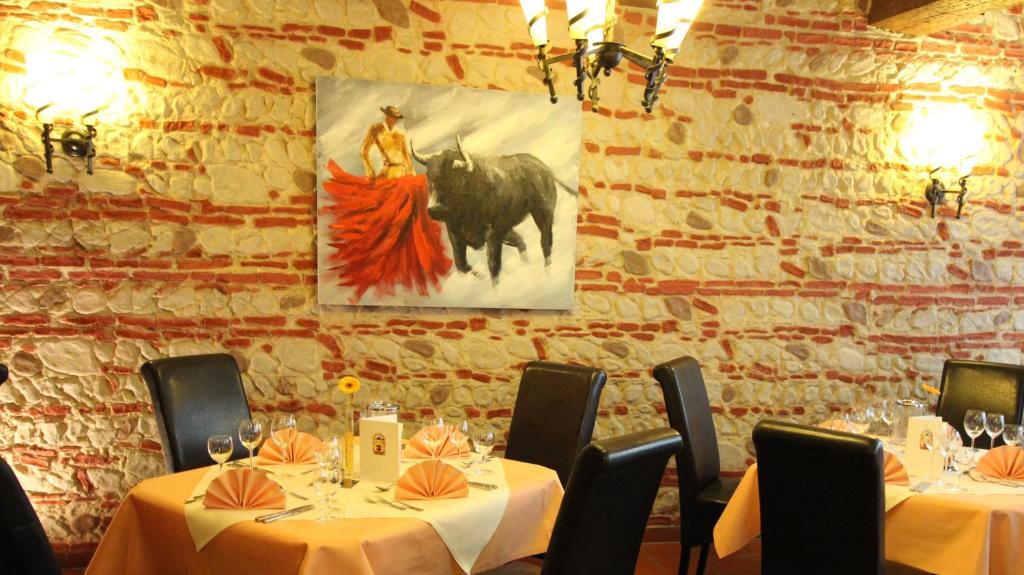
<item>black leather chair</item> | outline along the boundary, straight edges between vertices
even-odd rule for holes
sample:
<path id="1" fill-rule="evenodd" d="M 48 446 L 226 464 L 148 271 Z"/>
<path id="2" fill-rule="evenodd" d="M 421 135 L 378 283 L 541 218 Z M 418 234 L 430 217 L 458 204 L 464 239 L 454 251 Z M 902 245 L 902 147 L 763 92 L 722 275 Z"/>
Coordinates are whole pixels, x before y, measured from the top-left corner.
<path id="1" fill-rule="evenodd" d="M 759 423 L 753 431 L 753 441 L 757 452 L 762 544 L 761 575 L 884 575 L 886 571 L 884 556 L 884 510 L 883 449 L 879 440 L 859 435 L 782 422 L 765 420 Z"/>
<path id="2" fill-rule="evenodd" d="M 537 464 L 556 470 L 564 487 L 568 480 L 578 453 L 591 441 L 600 395 L 606 381 L 606 373 L 601 369 L 535 361 L 527 364 L 522 376 L 510 426 L 505 458 Z"/>
<path id="3" fill-rule="evenodd" d="M 644 431 L 594 442 L 584 448 L 575 463 L 556 520 L 543 565 L 540 569 L 541 575 L 630 575 L 634 573 L 645 529 L 668 459 L 679 450 L 681 438 L 673 429 L 664 428 Z M 514 563 L 487 573 L 493 575 L 537 573 L 536 566 Z"/>
<path id="4" fill-rule="evenodd" d="M 13 471 L 5 460 L 0 459 L 0 573 L 26 575 L 60 575 L 61 571 L 55 555 L 41 524 L 32 506 Z"/>
<path id="5" fill-rule="evenodd" d="M 218 434 L 231 435 L 235 440 L 231 460 L 247 456 L 247 452 L 236 438 L 239 422 L 251 417 L 236 360 L 229 354 L 210 354 L 159 359 L 145 363 L 141 369 L 141 374 L 149 389 L 163 445 L 166 465 L 169 471 L 175 472 L 212 465 L 206 446 L 209 436 Z"/>
<path id="6" fill-rule="evenodd" d="M 699 364 L 693 357 L 685 356 L 656 366 L 652 372 L 662 388 L 670 425 L 682 435 L 683 445 L 676 458 L 679 485 L 681 553 L 679 575 L 688 573 L 692 546 L 701 546 L 697 571 L 698 575 L 704 572 L 715 525 L 736 488 L 740 479 L 719 477 L 720 463 L 717 438 L 707 393 Z"/>
<path id="7" fill-rule="evenodd" d="M 937 407 L 937 414 L 961 433 L 965 443 L 970 441 L 963 427 L 964 416 L 967 410 L 976 409 L 1003 414 L 1006 423 L 1021 423 L 1024 406 L 1024 366 L 963 360 L 947 360 L 944 365 L 940 385 L 940 395 Z"/>

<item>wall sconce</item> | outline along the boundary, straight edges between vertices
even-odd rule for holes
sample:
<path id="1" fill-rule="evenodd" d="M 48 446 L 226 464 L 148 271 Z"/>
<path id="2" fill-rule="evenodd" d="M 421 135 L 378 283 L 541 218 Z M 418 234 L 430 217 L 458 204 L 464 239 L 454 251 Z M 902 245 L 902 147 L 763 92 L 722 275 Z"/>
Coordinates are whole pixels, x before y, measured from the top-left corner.
<path id="1" fill-rule="evenodd" d="M 87 174 L 92 175 L 96 150 L 93 141 L 97 133 L 94 125 L 86 123 L 86 117 L 97 114 L 99 110 L 95 110 L 82 116 L 81 120 L 82 128 L 72 126 L 64 130 L 60 138 L 55 138 L 51 135 L 55 125 L 48 123 L 43 123 L 42 138 L 47 173 L 53 174 L 52 163 L 55 143 L 59 143 L 64 153 L 72 157 L 81 158 L 86 158 Z M 46 105 L 37 110 L 36 114 L 37 120 L 40 113 L 50 106 Z"/>
<path id="2" fill-rule="evenodd" d="M 905 119 L 899 137 L 898 148 L 900 153 L 916 169 L 928 170 L 929 181 L 925 189 L 925 198 L 930 206 L 931 217 L 935 217 L 938 206 L 946 201 L 947 194 L 955 194 L 957 205 L 956 217 L 960 219 L 968 190 L 967 183 L 975 164 L 988 156 L 985 136 L 989 123 L 984 112 L 964 103 L 921 102 Z M 936 173 L 945 166 L 955 175 L 962 174 L 957 181 L 959 189 L 946 186 Z"/>
<path id="3" fill-rule="evenodd" d="M 965 175 L 959 178 L 959 191 L 948 190 L 941 181 L 933 176 L 941 168 L 937 168 L 928 173 L 931 180 L 925 191 L 925 196 L 931 207 L 931 217 L 934 218 L 937 205 L 944 203 L 946 194 L 951 193 L 957 193 L 957 209 L 956 218 L 960 219 L 965 197 L 967 190 L 966 183 L 971 174 Z"/>
<path id="4" fill-rule="evenodd" d="M 62 153 L 70 157 L 84 159 L 87 173 L 93 175 L 97 149 L 97 114 L 102 111 L 104 120 L 122 117 L 128 113 L 126 103 L 141 89 L 126 83 L 123 70 L 127 58 L 125 47 L 101 30 L 65 23 L 54 29 L 49 24 L 33 23 L 18 24 L 9 34 L 10 49 L 23 55 L 25 70 L 7 76 L 0 91 L 1 98 L 35 111 L 35 118 L 42 127 L 41 140 L 47 173 L 53 173 L 54 155 Z"/>
<path id="5" fill-rule="evenodd" d="M 651 40 L 655 55 L 648 56 L 627 48 L 623 43 L 612 41 L 612 31 L 615 21 L 615 0 L 566 0 L 570 36 L 575 42 L 575 51 L 548 58 L 547 9 L 544 0 L 520 0 L 526 18 L 531 38 L 538 49 L 537 62 L 549 91 L 551 103 L 557 102 L 550 65 L 571 59 L 576 71 L 577 100 L 584 101 L 584 87 L 589 79 L 587 94 L 593 105 L 591 110 L 598 111 L 600 75 L 610 76 L 612 70 L 624 59 L 644 68 L 646 82 L 642 104 L 649 114 L 658 98 L 658 93 L 666 78 L 666 69 L 676 56 L 680 46 L 702 5 L 704 0 L 658 0 L 658 13 L 655 33 Z"/>

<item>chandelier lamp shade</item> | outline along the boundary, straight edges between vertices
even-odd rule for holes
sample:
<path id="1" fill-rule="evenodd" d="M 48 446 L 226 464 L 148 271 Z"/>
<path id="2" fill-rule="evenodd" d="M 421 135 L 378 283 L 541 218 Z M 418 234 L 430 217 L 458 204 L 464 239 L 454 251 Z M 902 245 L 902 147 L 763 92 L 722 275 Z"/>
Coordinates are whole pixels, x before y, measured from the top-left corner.
<path id="1" fill-rule="evenodd" d="M 565 0 L 570 38 L 575 42 L 575 50 L 550 57 L 547 24 L 548 11 L 544 0 L 520 0 L 533 43 L 538 49 L 537 60 L 553 104 L 557 101 L 551 65 L 571 59 L 576 72 L 575 86 L 578 100 L 583 101 L 586 94 L 592 102 L 594 111 L 598 110 L 600 75 L 609 76 L 612 70 L 624 59 L 645 68 L 645 86 L 642 105 L 649 114 L 658 99 L 658 93 L 667 76 L 667 66 L 674 60 L 685 37 L 702 6 L 704 0 L 658 0 L 656 29 L 650 43 L 654 50 L 653 57 L 629 49 L 622 43 L 613 41 L 612 33 L 616 18 L 615 0 Z"/>

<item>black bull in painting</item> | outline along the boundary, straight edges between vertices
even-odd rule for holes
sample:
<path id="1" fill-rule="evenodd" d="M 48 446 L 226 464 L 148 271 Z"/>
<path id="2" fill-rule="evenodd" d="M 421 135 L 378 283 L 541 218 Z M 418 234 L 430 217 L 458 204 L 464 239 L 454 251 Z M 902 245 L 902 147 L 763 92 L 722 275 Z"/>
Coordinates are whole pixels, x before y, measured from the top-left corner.
<path id="1" fill-rule="evenodd" d="M 495 157 L 471 155 L 464 151 L 460 137 L 456 135 L 456 148 L 423 155 L 412 149 L 413 159 L 427 167 L 427 178 L 436 203 L 428 210 L 432 219 L 445 222 L 456 267 L 462 273 L 473 271 L 466 258 L 466 248 L 482 249 L 486 243 L 489 272 L 493 282 L 497 284 L 502 264 L 502 247 L 506 244 L 514 247 L 525 256 L 526 245 L 523 239 L 513 228 L 530 216 L 538 227 L 546 266 L 550 264 L 553 239 L 553 225 L 558 185 L 575 194 L 575 190 L 558 181 L 551 169 L 535 156 L 526 153 Z"/>

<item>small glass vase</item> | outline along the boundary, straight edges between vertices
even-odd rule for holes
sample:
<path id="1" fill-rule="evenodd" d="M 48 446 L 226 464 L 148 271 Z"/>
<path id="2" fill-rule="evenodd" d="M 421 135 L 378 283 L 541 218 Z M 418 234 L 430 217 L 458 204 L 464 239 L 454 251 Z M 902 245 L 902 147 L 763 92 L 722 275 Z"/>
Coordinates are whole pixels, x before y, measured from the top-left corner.
<path id="1" fill-rule="evenodd" d="M 354 484 L 352 477 L 354 466 L 354 419 L 351 395 L 346 395 L 345 422 L 345 427 L 342 444 L 342 457 L 343 473 L 342 486 L 346 488 L 351 488 Z"/>

